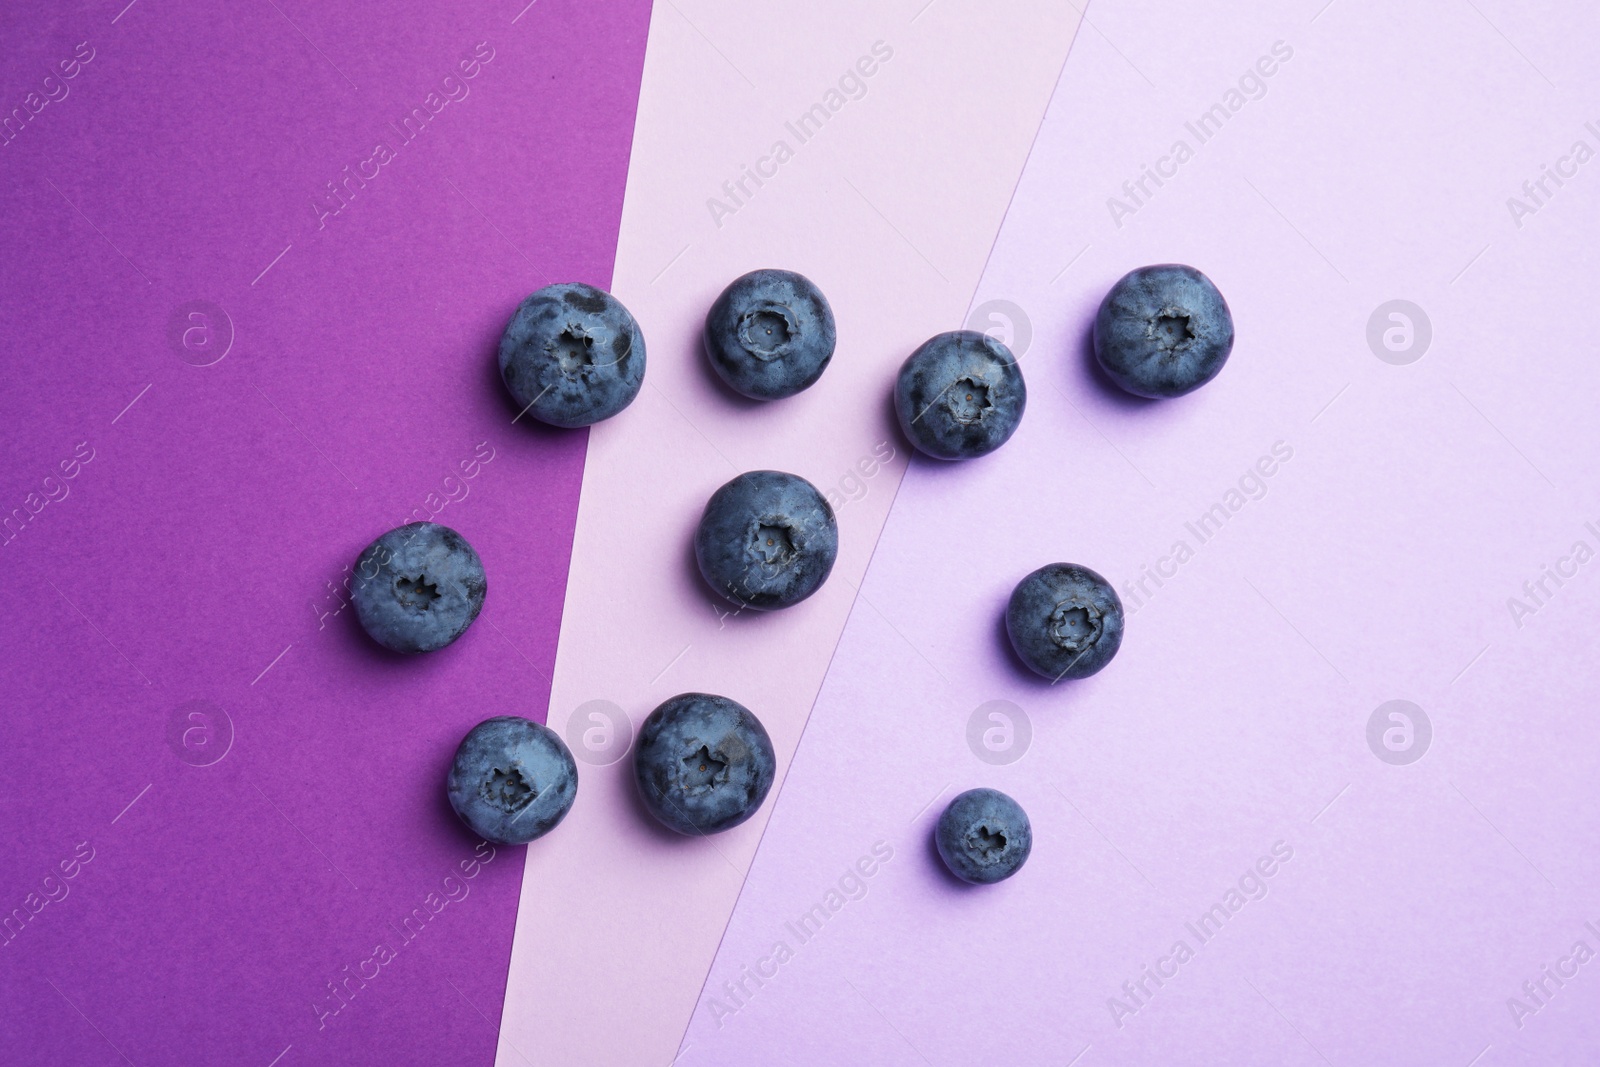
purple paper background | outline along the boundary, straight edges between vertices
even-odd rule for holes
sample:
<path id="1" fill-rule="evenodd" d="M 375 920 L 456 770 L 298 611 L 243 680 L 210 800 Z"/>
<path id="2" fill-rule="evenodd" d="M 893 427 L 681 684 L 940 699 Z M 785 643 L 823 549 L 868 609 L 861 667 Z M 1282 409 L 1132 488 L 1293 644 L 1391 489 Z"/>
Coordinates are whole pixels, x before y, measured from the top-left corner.
<path id="1" fill-rule="evenodd" d="M 516 423 L 493 370 L 493 344 L 518 298 L 555 279 L 609 285 L 650 3 L 307 4 L 302 0 L 247 0 L 222 6 L 142 0 L 131 5 L 7 5 L 0 13 L 0 117 L 64 86 L 0 148 L 0 307 L 6 368 L 0 398 L 0 517 L 40 509 L 0 535 L 11 598 L 0 621 L 5 747 L 0 762 L 0 916 L 21 912 L 0 942 L 0 1059 L 25 1064 L 491 1063 L 522 868 L 520 848 L 472 868 L 475 841 L 450 814 L 441 785 L 452 747 L 470 724 L 495 713 L 544 718 L 586 438 Z M 480 621 L 454 647 L 427 658 L 397 659 L 366 641 L 335 591 L 362 546 L 419 508 L 461 531 L 484 556 L 491 590 Z M 310 201 L 383 139 L 395 153 L 322 224 Z M 334 1015 L 329 983 L 359 969 L 381 941 L 396 953 Z M 213 309 L 188 353 L 170 337 L 175 310 L 196 299 L 223 309 L 235 338 Z M 436 112 L 408 144 L 387 128 L 437 89 Z M 173 715 L 193 699 L 222 709 L 184 743 Z M 94 56 L 65 82 L 45 76 L 84 41 Z M 473 48 L 492 57 L 470 79 L 444 80 Z M 427 917 L 412 941 L 395 930 L 416 907 Z M 94 858 L 59 877 L 81 841 Z"/>

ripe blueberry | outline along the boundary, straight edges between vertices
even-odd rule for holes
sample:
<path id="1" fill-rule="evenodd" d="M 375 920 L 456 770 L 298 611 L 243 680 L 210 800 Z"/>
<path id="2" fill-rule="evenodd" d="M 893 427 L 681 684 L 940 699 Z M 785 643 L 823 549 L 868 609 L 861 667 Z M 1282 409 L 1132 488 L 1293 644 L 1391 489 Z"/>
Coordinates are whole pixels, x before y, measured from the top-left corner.
<path id="1" fill-rule="evenodd" d="M 572 806 L 578 785 L 576 765 L 568 748 L 556 733 L 540 724 L 521 717 L 504 716 L 487 719 L 470 730 L 457 749 L 447 781 L 448 798 L 455 812 L 474 833 L 495 844 L 523 844 L 543 836 L 560 823 Z"/>
<path id="2" fill-rule="evenodd" d="M 725 697 L 700 693 L 685 693 L 665 701 L 648 716 L 640 728 L 634 754 L 635 777 L 644 806 L 662 824 L 682 834 L 707 834 L 729 829 L 747 820 L 760 807 L 773 782 L 776 767 L 773 746 L 762 724 L 748 709 Z"/>
<path id="3" fill-rule="evenodd" d="M 731 389 L 753 400 L 771 400 L 792 396 L 817 382 L 835 352 L 836 330 L 830 306 L 818 288 L 807 277 L 786 270 L 764 269 L 745 274 L 730 284 L 711 307 L 705 322 L 705 347 L 713 369 Z"/>
<path id="4" fill-rule="evenodd" d="M 394 529 L 375 540 L 359 557 L 351 589 L 353 603 L 362 628 L 378 643 L 398 653 L 431 652 L 449 645 L 464 633 L 481 611 L 486 592 L 486 576 L 479 556 L 460 534 L 445 526 L 421 521 Z"/>
<path id="5" fill-rule="evenodd" d="M 990 884 L 1009 878 L 1023 866 L 1031 850 L 1031 825 L 1025 812 L 1011 797 L 994 789 L 979 788 L 966 791 L 954 798 L 941 815 L 935 833 L 936 846 L 942 859 L 953 874 L 970 884 Z"/>
<path id="6" fill-rule="evenodd" d="M 893 395 L 900 427 L 917 450 L 935 458 L 947 460 L 971 459 L 992 452 L 1006 442 L 1017 428 L 1026 406 L 1026 387 L 1017 360 L 1004 344 L 980 332 L 965 330 L 939 334 L 922 344 L 902 365 Z"/>
<path id="7" fill-rule="evenodd" d="M 578 282 L 550 285 L 533 293 L 520 304 L 500 340 L 498 358 L 502 379 L 517 405 L 542 422 L 563 428 L 587 426 L 617 414 L 635 399 L 642 385 L 646 359 L 644 339 L 638 325 L 624 306 L 612 294 Z"/>
<path id="8" fill-rule="evenodd" d="M 1234 327 L 1227 303 L 1210 279 L 1193 267 L 1175 264 L 1142 267 L 1127 274 L 1110 289 L 1099 307 L 1094 326 L 1093 345 L 1096 359 L 1112 381 L 1128 392 L 1148 398 L 1169 398 L 1184 395 L 1202 386 L 1218 374 L 1229 357 L 1234 342 Z"/>
<path id="9" fill-rule="evenodd" d="M 1121 601 L 1109 583 L 1091 568 L 1058 562 L 1033 571 L 1014 588 L 1006 613 L 1006 629 L 1018 657 L 1035 672 L 1053 680 L 1087 677 L 1099 671 L 1115 656 L 1122 639 L 1125 618 Z"/>
<path id="10" fill-rule="evenodd" d="M 813 594 L 827 578 L 837 557 L 838 531 L 832 508 L 812 484 L 793 474 L 763 470 L 744 473 L 722 486 L 710 498 L 695 534 L 694 549 L 701 574 L 713 590 L 743 608 L 770 610 L 792 606 Z"/>

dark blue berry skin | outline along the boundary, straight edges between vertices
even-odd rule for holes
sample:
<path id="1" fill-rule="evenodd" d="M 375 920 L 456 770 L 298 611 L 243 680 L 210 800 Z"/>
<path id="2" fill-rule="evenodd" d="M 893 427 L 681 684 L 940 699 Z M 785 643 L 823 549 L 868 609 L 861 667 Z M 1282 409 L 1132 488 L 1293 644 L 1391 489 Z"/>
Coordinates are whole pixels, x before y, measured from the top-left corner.
<path id="1" fill-rule="evenodd" d="M 773 782 L 777 763 L 769 736 L 756 716 L 739 704 L 722 696 L 687 692 L 667 700 L 650 714 L 640 728 L 634 753 L 635 776 L 643 805 L 662 824 L 684 835 L 717 833 L 745 822 L 760 807 Z"/>
<path id="2" fill-rule="evenodd" d="M 951 872 L 964 881 L 975 884 L 991 884 L 1011 877 L 1024 865 L 1031 850 L 1032 836 L 1031 825 L 1025 812 L 1011 797 L 994 789 L 978 788 L 961 793 L 951 801 L 940 817 L 935 833 L 936 845 L 940 855 Z"/>
<path id="3" fill-rule="evenodd" d="M 1089 568 L 1058 562 L 1033 571 L 1013 589 L 1006 615 L 1006 629 L 1018 657 L 1035 672 L 1054 681 L 1064 678 L 1084 678 L 1096 673 L 1112 660 L 1122 641 L 1125 614 L 1119 596 L 1104 578 Z"/>
<path id="4" fill-rule="evenodd" d="M 461 535 L 446 526 L 423 522 L 399 527 L 377 538 L 359 557 L 351 586 L 352 600 L 361 626 L 379 644 L 401 654 L 428 652 L 445 647 L 461 636 L 478 616 L 486 596 L 486 578 L 480 557 Z"/>
<path id="5" fill-rule="evenodd" d="M 1121 278 L 1104 297 L 1095 319 L 1093 345 L 1096 360 L 1115 384 L 1135 395 L 1156 399 L 1182 396 L 1207 383 L 1219 373 L 1229 357 L 1234 341 L 1233 321 L 1227 303 L 1210 279 L 1191 266 L 1167 264 L 1138 268 Z"/>
<path id="6" fill-rule="evenodd" d="M 965 330 L 938 334 L 919 347 L 903 364 L 896 383 L 894 401 L 899 423 L 910 442 L 922 453 L 943 460 L 971 459 L 992 452 L 1010 439 L 1021 420 L 1026 404 L 1026 386 L 1017 360 L 1004 344 L 980 332 Z"/>
<path id="7" fill-rule="evenodd" d="M 766 470 L 743 473 L 717 490 L 708 502 L 694 537 L 695 554 L 702 575 L 713 590 L 744 609 L 771 610 L 792 606 L 813 594 L 828 577 L 838 554 L 838 530 L 832 508 L 811 483 L 793 474 Z"/>
<path id="8" fill-rule="evenodd" d="M 749 399 L 772 400 L 791 396 L 815 384 L 832 358 L 836 342 L 836 326 L 830 306 L 818 288 L 807 277 L 786 270 L 764 269 L 745 274 L 729 285 L 710 308 L 705 325 L 705 347 L 713 369 L 730 388 Z"/>
<path id="9" fill-rule="evenodd" d="M 551 285 L 533 293 L 520 304 L 501 338 L 498 355 L 501 376 L 516 405 L 543 423 L 566 428 L 587 426 L 617 414 L 636 398 L 645 374 L 646 353 L 643 335 L 629 311 L 609 293 L 578 282 Z"/>
<path id="10" fill-rule="evenodd" d="M 489 719 L 472 728 L 458 747 L 446 784 L 452 808 L 470 829 L 484 839 L 497 844 L 523 844 L 543 836 L 561 822 L 574 802 L 578 783 L 576 763 L 561 737 L 541 724 L 520 717 L 504 716 Z"/>

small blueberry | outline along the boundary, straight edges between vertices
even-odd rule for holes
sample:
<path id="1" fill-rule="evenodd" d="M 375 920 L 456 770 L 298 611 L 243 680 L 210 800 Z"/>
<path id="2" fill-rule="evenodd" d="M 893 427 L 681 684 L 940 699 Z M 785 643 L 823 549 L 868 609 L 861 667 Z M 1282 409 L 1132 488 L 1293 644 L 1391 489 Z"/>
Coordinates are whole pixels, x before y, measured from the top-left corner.
<path id="1" fill-rule="evenodd" d="M 523 844 L 543 836 L 561 822 L 573 804 L 578 784 L 576 763 L 560 736 L 543 725 L 521 717 L 504 716 L 487 719 L 470 730 L 458 747 L 447 780 L 448 797 L 455 812 L 470 829 L 484 839 L 497 844 Z"/>
<path id="2" fill-rule="evenodd" d="M 1010 640 L 1019 658 L 1035 672 L 1054 681 L 1063 678 L 1085 678 L 1099 671 L 1115 656 L 1123 637 L 1124 615 L 1122 603 L 1111 585 L 1091 568 L 1058 562 L 1033 571 L 1016 586 L 1010 598 L 1005 619 Z"/>
<path id="3" fill-rule="evenodd" d="M 830 306 L 816 285 L 800 274 L 784 270 L 764 269 L 745 274 L 730 284 L 712 306 L 705 321 L 705 345 L 712 367 L 728 386 L 745 397 L 758 400 L 771 400 L 792 396 L 817 382 L 834 354 L 837 331 Z"/>
<path id="4" fill-rule="evenodd" d="M 665 701 L 646 718 L 639 731 L 634 754 L 635 777 L 644 806 L 662 824 L 682 834 L 710 834 L 742 824 L 760 807 L 773 782 L 776 770 L 775 753 L 767 732 L 754 714 L 729 698 L 701 693 L 685 693 Z"/>
<path id="5" fill-rule="evenodd" d="M 643 335 L 629 311 L 611 294 L 583 283 L 565 283 L 548 286 L 531 294 L 520 304 L 500 340 L 498 358 L 502 379 L 517 405 L 540 421 L 564 428 L 587 426 L 617 414 L 636 398 L 644 378 L 646 357 Z"/>
<path id="6" fill-rule="evenodd" d="M 1219 373 L 1230 355 L 1235 332 L 1228 305 L 1214 284 L 1201 272 L 1186 265 L 1166 264 L 1139 268 L 1125 275 L 1108 292 L 1099 307 L 1094 326 L 1093 347 L 1097 361 L 1114 383 L 1134 395 L 1155 399 L 1182 396 L 1207 383 Z"/>
<path id="7" fill-rule="evenodd" d="M 429 652 L 445 647 L 461 636 L 478 616 L 486 595 L 486 576 L 479 556 L 461 535 L 446 526 L 421 521 L 396 528 L 378 538 L 359 556 L 351 589 L 356 614 L 364 630 L 382 646 L 401 653 Z"/>
<path id="8" fill-rule="evenodd" d="M 975 788 L 955 796 L 940 816 L 935 833 L 936 846 L 947 867 L 959 878 L 972 884 L 991 884 L 1011 877 L 1024 865 L 1031 850 L 1032 836 L 1031 825 L 1025 812 L 1010 796 L 991 788 Z"/>
<path id="9" fill-rule="evenodd" d="M 790 607 L 812 595 L 828 577 L 838 553 L 838 531 L 832 508 L 812 484 L 793 474 L 763 470 L 744 473 L 722 486 L 711 496 L 695 533 L 694 548 L 700 571 L 713 590 L 743 608 L 769 610 Z"/>
<path id="10" fill-rule="evenodd" d="M 942 460 L 970 459 L 990 453 L 1004 444 L 1016 430 L 1026 407 L 1026 386 L 1017 360 L 1003 343 L 983 333 L 967 330 L 939 334 L 922 344 L 901 366 L 894 392 L 894 403 L 900 426 L 910 441 L 920 452 Z"/>

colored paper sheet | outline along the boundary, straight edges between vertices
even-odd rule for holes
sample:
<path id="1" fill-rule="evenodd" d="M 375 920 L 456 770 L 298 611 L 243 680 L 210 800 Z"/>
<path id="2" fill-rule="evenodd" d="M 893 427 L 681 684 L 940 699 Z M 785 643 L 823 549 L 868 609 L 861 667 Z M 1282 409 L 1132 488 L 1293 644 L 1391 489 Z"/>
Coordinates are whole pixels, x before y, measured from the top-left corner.
<path id="1" fill-rule="evenodd" d="M 119 0 L 108 4 L 8 4 L 0 14 L 0 196 L 5 222 L 0 268 L 5 384 L 0 390 L 0 555 L 12 594 L 0 626 L 5 744 L 0 757 L 0 1060 L 18 1065 L 492 1063 L 522 866 L 519 849 L 489 849 L 460 826 L 444 798 L 444 775 L 461 734 L 492 713 L 544 717 L 586 438 L 515 424 L 494 367 L 495 340 L 521 296 L 555 278 L 610 284 L 649 3 L 312 4 L 291 0 L 222 5 Z M 462 532 L 485 559 L 490 589 L 482 616 L 454 647 L 412 660 L 386 654 L 360 632 L 342 588 L 361 549 L 386 529 L 428 515 Z"/>
<path id="2" fill-rule="evenodd" d="M 530 848 L 508 988 L 500 1062 L 665 1063 L 672 1059 L 770 809 L 714 839 L 680 837 L 653 824 L 637 804 L 626 750 L 630 731 L 661 701 L 684 690 L 723 693 L 755 711 L 772 737 L 782 768 L 795 748 L 904 466 L 906 452 L 893 427 L 889 392 L 897 366 L 928 335 L 960 327 L 1079 19 L 1070 6 L 1036 1 L 977 7 L 944 2 L 742 4 L 720 0 L 675 0 L 654 10 L 613 289 L 639 320 L 648 344 L 649 369 L 638 401 L 592 433 L 549 715 L 581 760 L 578 800 L 560 829 Z M 739 472 L 766 467 L 805 476 L 833 501 L 840 529 L 840 557 L 826 585 L 808 601 L 780 613 L 739 613 L 713 596 L 697 573 L 690 542 L 707 497 Z M 704 315 L 723 286 L 760 266 L 798 270 L 819 284 L 837 315 L 839 347 L 824 376 L 802 395 L 766 405 L 743 400 L 721 387 L 700 350 Z"/>
<path id="3" fill-rule="evenodd" d="M 1575 1063 L 1596 1048 L 1600 901 L 1596 894 L 1594 621 L 1600 602 L 1595 363 L 1582 321 L 1596 274 L 1595 74 L 1583 46 L 1598 30 L 1595 13 L 1566 4 L 1530 21 L 1509 4 L 1193 3 L 1096 1 L 1073 51 L 977 295 L 1022 354 L 1030 401 L 1018 434 L 994 456 L 967 464 L 911 463 L 681 1049 L 683 1064 Z M 1090 328 L 1101 296 L 1130 268 L 1175 260 L 1206 270 L 1231 303 L 1238 342 L 1222 375 L 1188 398 L 1148 403 L 1119 394 L 1092 367 Z M 1096 677 L 1057 685 L 1029 676 L 1010 651 L 1001 618 L 1013 585 L 1039 565 L 1061 560 L 1093 566 L 1120 589 L 1128 619 L 1122 650 Z M 1020 874 L 992 887 L 967 887 L 944 872 L 930 842 L 939 815 L 955 793 L 979 785 L 1006 790 L 1028 810 L 1035 844 Z"/>

